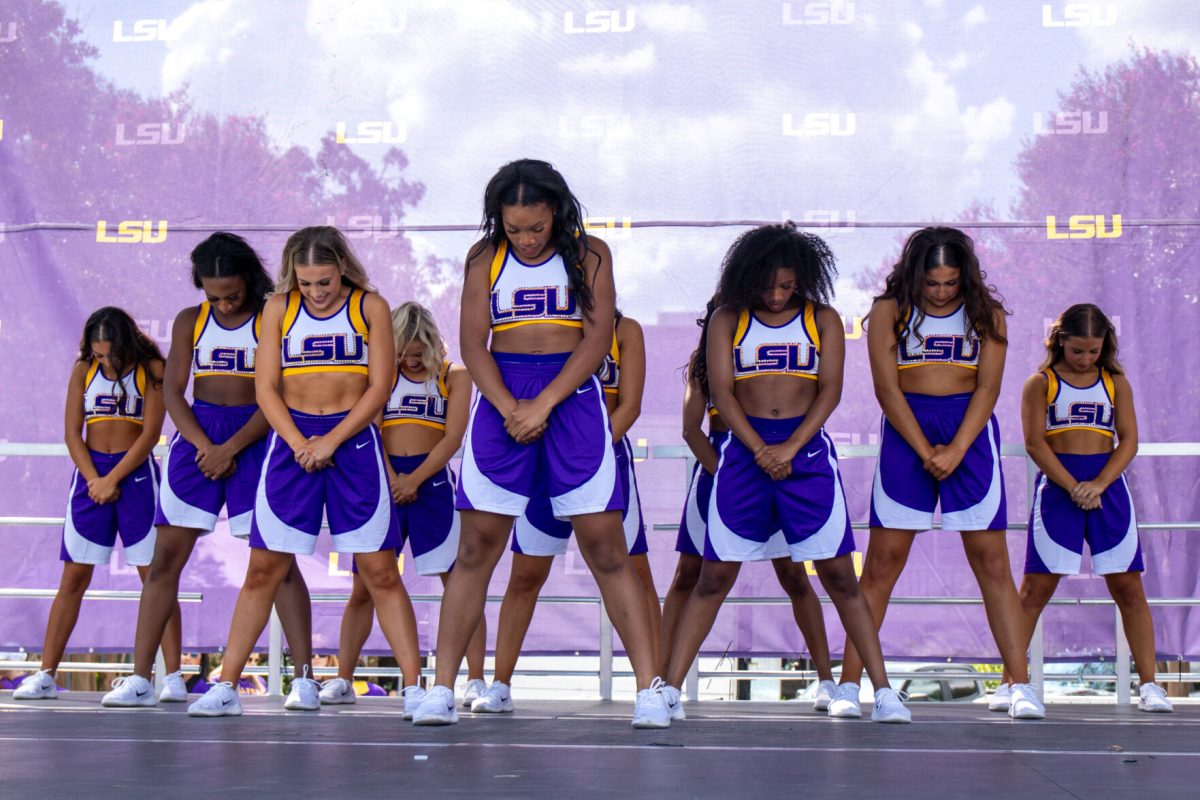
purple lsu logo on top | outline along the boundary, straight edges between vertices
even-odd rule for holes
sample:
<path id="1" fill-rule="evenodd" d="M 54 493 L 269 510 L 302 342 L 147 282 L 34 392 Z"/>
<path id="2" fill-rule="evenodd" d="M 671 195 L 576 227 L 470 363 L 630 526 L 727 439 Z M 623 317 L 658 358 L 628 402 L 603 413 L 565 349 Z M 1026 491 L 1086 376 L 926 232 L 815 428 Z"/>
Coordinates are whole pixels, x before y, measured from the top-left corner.
<path id="1" fill-rule="evenodd" d="M 559 287 L 554 286 L 520 288 L 513 291 L 511 307 L 507 310 L 501 310 L 499 292 L 491 292 L 491 310 L 493 322 L 498 324 L 528 320 L 555 319 L 573 319 L 577 312 L 576 300 L 573 293 L 567 290 L 565 300 L 559 296 Z"/>
<path id="2" fill-rule="evenodd" d="M 247 348 L 227 347 L 213 347 L 210 352 L 208 363 L 202 362 L 202 353 L 200 348 L 194 348 L 193 366 L 194 372 L 222 372 L 240 374 L 254 374 L 254 362 L 253 357 Z"/>
<path id="3" fill-rule="evenodd" d="M 902 338 L 899 344 L 900 364 L 935 363 L 969 363 L 977 361 L 979 353 L 979 339 L 959 334 L 932 334 L 922 337 L 922 351 L 914 354 L 909 352 L 907 337 Z"/>
<path id="4" fill-rule="evenodd" d="M 442 421 L 446 421 L 448 403 L 446 399 L 439 396 L 422 395 L 403 395 L 395 411 L 400 417 L 411 417 Z"/>
<path id="5" fill-rule="evenodd" d="M 87 414 L 87 418 L 104 418 L 111 417 L 141 419 L 143 412 L 143 398 L 137 395 L 121 394 L 99 394 L 94 396 L 94 404 Z"/>
<path id="6" fill-rule="evenodd" d="M 1106 403 L 1090 401 L 1078 401 L 1070 403 L 1065 417 L 1059 417 L 1057 406 L 1053 404 L 1048 407 L 1047 416 L 1047 426 L 1049 430 L 1066 427 L 1089 427 L 1105 429 L 1112 429 L 1114 420 L 1114 412 L 1113 407 Z"/>
<path id="7" fill-rule="evenodd" d="M 292 352 L 292 338 L 284 338 L 282 350 L 282 368 L 290 368 L 324 365 L 355 364 L 362 362 L 365 349 L 364 337 L 360 334 L 330 333 L 309 335 L 300 340 L 300 352 Z"/>
<path id="8" fill-rule="evenodd" d="M 739 346 L 734 348 L 734 357 L 735 375 L 741 376 L 763 374 L 811 373 L 816 365 L 816 350 L 811 345 L 800 343 L 762 343 L 754 349 L 753 360 L 747 362 L 745 348 Z"/>

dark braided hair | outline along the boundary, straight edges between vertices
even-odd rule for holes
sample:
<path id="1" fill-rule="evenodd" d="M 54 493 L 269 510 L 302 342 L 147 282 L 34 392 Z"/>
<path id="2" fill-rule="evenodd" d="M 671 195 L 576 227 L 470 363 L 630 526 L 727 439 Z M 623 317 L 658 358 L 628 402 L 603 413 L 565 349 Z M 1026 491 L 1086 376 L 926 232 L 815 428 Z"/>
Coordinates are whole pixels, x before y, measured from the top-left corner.
<path id="1" fill-rule="evenodd" d="M 110 342 L 109 363 L 119 378 L 131 367 L 141 366 L 145 369 L 147 380 L 155 386 L 161 385 L 161 380 L 155 380 L 149 367 L 152 361 L 165 361 L 157 344 L 142 332 L 131 317 L 122 309 L 110 306 L 101 308 L 91 314 L 85 324 L 80 344 L 78 360 L 87 364 L 97 358 L 91 346 L 93 342 Z"/>
<path id="2" fill-rule="evenodd" d="M 246 307 L 257 313 L 263 308 L 267 296 L 273 289 L 273 281 L 264 266 L 260 257 L 244 238 L 236 234 L 227 232 L 216 232 L 197 245 L 191 253 L 193 285 L 198 289 L 202 288 L 202 278 L 243 277 L 246 285 Z"/>
<path id="3" fill-rule="evenodd" d="M 715 294 L 707 304 L 704 317 L 696 319 L 696 324 L 702 329 L 697 347 L 690 356 L 687 368 L 687 380 L 697 382 L 707 402 L 711 399 L 709 387 L 707 363 L 707 345 L 708 327 L 712 317 L 719 306 L 718 299 Z"/>
<path id="4" fill-rule="evenodd" d="M 745 232 L 734 241 L 723 261 L 717 291 L 718 304 L 740 311 L 761 305 L 763 294 L 769 289 L 775 272 L 782 268 L 793 269 L 796 275 L 796 294 L 803 299 L 827 305 L 831 302 L 837 273 L 836 260 L 826 243 L 814 234 L 798 231 L 793 223 L 764 226 Z"/>
<path id="5" fill-rule="evenodd" d="M 965 334 L 972 331 L 982 340 L 990 338 L 1002 342 L 1008 341 L 999 332 L 995 319 L 995 312 L 1009 313 L 997 295 L 996 287 L 986 284 L 987 274 L 980 267 L 972 239 L 962 231 L 951 227 L 927 227 L 913 233 L 905 243 L 900 259 L 886 279 L 885 291 L 874 300 L 895 299 L 900 310 L 895 325 L 895 333 L 898 343 L 911 331 L 918 336 L 925 317 L 921 305 L 927 272 L 937 267 L 951 267 L 959 270 L 960 295 L 963 299 Z"/>
<path id="6" fill-rule="evenodd" d="M 584 316 L 590 319 L 590 312 L 594 304 L 592 288 L 586 281 L 582 263 L 586 253 L 592 252 L 583 223 L 584 216 L 582 208 L 561 174 L 548 162 L 523 158 L 504 165 L 492 178 L 485 189 L 483 218 L 480 228 L 484 239 L 469 255 L 469 259 L 477 256 L 488 243 L 497 247 L 506 237 L 502 221 L 502 206 L 530 206 L 545 202 L 553 214 L 551 242 L 565 264 L 569 285 Z"/>

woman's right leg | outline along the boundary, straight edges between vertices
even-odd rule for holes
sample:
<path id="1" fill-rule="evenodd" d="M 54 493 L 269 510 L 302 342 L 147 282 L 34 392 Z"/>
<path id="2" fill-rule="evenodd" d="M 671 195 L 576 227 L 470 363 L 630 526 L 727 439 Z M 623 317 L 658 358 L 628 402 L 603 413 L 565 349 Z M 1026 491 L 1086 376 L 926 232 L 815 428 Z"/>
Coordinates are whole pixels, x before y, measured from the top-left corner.
<path id="1" fill-rule="evenodd" d="M 391 647 L 403 674 L 402 687 L 417 686 L 420 676 L 420 657 L 415 615 L 410 598 L 400 576 L 394 551 L 388 549 L 370 553 L 358 553 L 355 557 L 359 572 L 375 606 L 381 630 Z"/>
<path id="2" fill-rule="evenodd" d="M 813 662 L 820 681 L 832 680 L 830 652 L 820 599 L 813 590 L 807 575 L 805 563 L 793 561 L 790 557 L 772 559 L 772 563 L 781 587 L 792 601 L 793 615 L 805 641 L 809 656 Z"/>
<path id="3" fill-rule="evenodd" d="M 311 670 L 312 656 L 312 623 L 311 600 L 307 585 L 294 556 L 292 556 L 290 567 L 276 591 L 274 603 L 293 661 L 293 673 L 295 677 L 304 677 L 305 667 Z"/>
<path id="4" fill-rule="evenodd" d="M 860 591 L 869 604 L 877 631 L 881 629 L 891 595 L 907 561 L 916 532 L 874 527 L 870 529 L 870 539 L 864 561 L 863 572 L 858 584 Z M 845 644 L 840 683 L 860 683 L 863 670 L 863 660 L 848 637 Z"/>
<path id="5" fill-rule="evenodd" d="M 71 562 L 64 562 L 60 585 L 52 604 L 46 628 L 40 669 L 55 675 L 70 635 L 77 621 L 84 593 L 90 584 L 94 570 L 94 565 Z"/>
<path id="6" fill-rule="evenodd" d="M 338 677 L 352 682 L 361 651 L 373 627 L 375 607 L 367 588 L 359 573 L 353 573 L 351 593 L 343 612 L 340 627 L 338 662 Z"/>
<path id="7" fill-rule="evenodd" d="M 1061 579 L 1060 575 L 1045 573 L 1026 573 L 1023 578 L 1019 593 L 1022 608 L 1023 642 L 1027 651 L 1039 618 L 1048 602 L 1052 597 Z M 1001 682 L 1005 684 L 1013 683 L 1013 677 L 1007 669 L 1003 669 Z"/>
<path id="8" fill-rule="evenodd" d="M 236 686 L 255 644 L 266 626 L 278 588 L 294 563 L 294 557 L 288 553 L 276 552 L 259 548 L 251 548 L 247 572 L 234 611 L 221 669 L 220 681 Z"/>
<path id="9" fill-rule="evenodd" d="M 687 553 L 680 553 L 672 582 L 666 593 L 662 608 L 662 624 L 660 658 L 660 675 L 667 675 L 683 610 L 700 576 L 703 560 L 701 556 Z"/>
<path id="10" fill-rule="evenodd" d="M 452 690 L 469 642 L 483 615 L 488 585 L 497 563 L 504 552 L 513 523 L 513 517 L 484 511 L 462 510 L 460 514 L 461 524 L 461 537 L 454 567 L 447 582 L 440 610 L 437 643 L 437 664 L 435 685 Z"/>
<path id="11" fill-rule="evenodd" d="M 740 571 L 741 563 L 705 560 L 699 578 L 683 609 L 665 680 L 668 685 L 676 688 L 680 686 L 712 627 L 722 603 L 732 588 Z"/>
<path id="12" fill-rule="evenodd" d="M 156 655 L 168 623 L 176 607 L 181 573 L 188 561 L 200 534 L 196 529 L 161 524 L 157 530 L 153 559 L 143 585 L 139 606 L 134 645 L 134 674 L 150 681 Z"/>
<path id="13" fill-rule="evenodd" d="M 514 552 L 509 580 L 499 614 L 498 630 L 496 635 L 494 680 L 510 685 L 522 645 L 533 616 L 540 591 L 548 577 L 553 563 L 553 557 L 531 556 Z"/>

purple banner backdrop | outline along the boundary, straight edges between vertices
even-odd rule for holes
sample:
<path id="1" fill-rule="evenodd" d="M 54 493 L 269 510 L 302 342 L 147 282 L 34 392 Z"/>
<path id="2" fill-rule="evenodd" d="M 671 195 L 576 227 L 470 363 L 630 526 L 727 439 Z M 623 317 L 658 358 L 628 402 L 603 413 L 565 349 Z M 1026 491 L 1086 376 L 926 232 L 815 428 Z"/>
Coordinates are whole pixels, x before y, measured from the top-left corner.
<path id="1" fill-rule="evenodd" d="M 1005 442 L 1019 442 L 1019 385 L 1039 363 L 1045 325 L 1071 302 L 1096 301 L 1117 319 L 1145 442 L 1198 441 L 1196 336 L 1200 205 L 1200 24 L 1185 0 L 1029 4 L 908 2 L 599 3 L 387 2 L 52 2 L 8 0 L 0 15 L 0 442 L 60 442 L 64 387 L 84 318 L 101 304 L 123 305 L 165 346 L 176 311 L 200 299 L 188 281 L 187 253 L 209 230 L 239 225 L 272 266 L 288 231 L 329 221 L 346 229 L 386 299 L 426 301 L 454 336 L 461 259 L 474 234 L 404 227 L 472 224 L 486 180 L 500 163 L 521 156 L 547 157 L 564 171 L 614 250 L 621 306 L 646 327 L 650 360 L 644 412 L 632 435 L 643 445 L 677 445 L 683 366 L 724 251 L 741 227 L 636 227 L 645 221 L 783 220 L 864 223 L 931 220 L 974 222 L 982 261 L 1013 311 L 1006 382 L 998 408 Z M 849 338 L 844 401 L 827 426 L 838 443 L 873 443 L 878 420 L 860 321 L 909 227 L 828 230 L 843 271 L 837 294 Z M 184 640 L 191 650 L 221 647 L 248 554 L 222 527 L 198 546 L 182 587 L 206 598 L 184 610 Z M 996 654 L 978 607 L 894 607 L 883 636 L 885 652 L 898 657 L 993 659 Z M 67 458 L 0 458 L 0 516 L 61 515 L 71 469 Z M 1130 474 L 1143 521 L 1200 519 L 1194 458 L 1140 458 Z M 902 596 L 977 596 L 956 533 L 922 535 L 896 593 Z M 705 645 L 708 652 L 793 653 L 801 640 L 784 608 L 728 607 Z M 3 526 L 0 587 L 56 588 L 59 531 L 51 527 Z M 1200 538 L 1184 531 L 1144 533 L 1151 596 L 1195 596 Z M 1111 609 L 1050 609 L 1046 623 L 1048 656 L 1088 658 L 1114 651 Z M 531 652 L 595 652 L 598 630 L 595 607 L 543 605 L 529 636 Z M 85 606 L 70 649 L 129 650 L 137 604 L 98 601 Z M 647 520 L 660 525 L 677 522 L 685 488 L 685 463 L 654 458 L 638 464 Z M 48 601 L 3 600 L 0 650 L 39 649 Z M 1159 651 L 1168 656 L 1200 654 L 1200 614 L 1179 608 L 1155 610 Z M 313 592 L 346 592 L 351 582 L 321 544 L 301 565 Z M 556 564 L 545 594 L 596 594 L 575 547 Z M 873 462 L 842 462 L 853 517 L 865 520 Z M 653 530 L 650 556 L 661 592 L 673 575 L 675 531 Z M 740 596 L 780 596 L 770 568 L 750 564 L 734 590 Z M 95 573 L 94 588 L 134 589 L 138 578 L 119 556 Z M 335 649 L 340 606 L 321 603 L 315 610 L 316 647 Z M 1026 507 L 1024 463 L 1006 461 L 1011 516 L 1019 521 Z M 1103 581 L 1087 576 L 1064 582 L 1059 596 L 1105 596 Z M 422 647 L 435 641 L 437 606 L 420 604 Z M 438 583 L 405 573 L 410 592 L 438 594 Z M 1024 562 L 1024 536 L 1011 534 L 1013 569 Z M 840 652 L 842 630 L 829 612 L 831 643 Z M 508 577 L 505 560 L 491 585 L 500 594 Z"/>

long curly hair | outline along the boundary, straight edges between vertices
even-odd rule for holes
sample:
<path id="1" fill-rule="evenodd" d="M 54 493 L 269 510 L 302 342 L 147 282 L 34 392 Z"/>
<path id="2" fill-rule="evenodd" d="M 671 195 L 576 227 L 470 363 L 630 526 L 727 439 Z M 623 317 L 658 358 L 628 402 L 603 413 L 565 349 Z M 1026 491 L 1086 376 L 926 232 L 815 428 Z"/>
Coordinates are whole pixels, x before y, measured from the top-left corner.
<path id="1" fill-rule="evenodd" d="M 571 191 L 562 175 L 548 162 L 530 159 L 522 159 L 506 163 L 489 181 L 484 193 L 483 216 L 480 228 L 483 237 L 479 245 L 471 251 L 468 258 L 475 258 L 488 244 L 498 247 L 506 237 L 502 219 L 503 206 L 529 206 L 544 203 L 553 211 L 551 239 L 555 250 L 563 259 L 570 287 L 583 314 L 589 318 L 594 304 L 592 287 L 587 282 L 582 264 L 585 255 L 592 250 L 583 222 L 584 214 L 581 204 Z"/>
<path id="2" fill-rule="evenodd" d="M 782 267 L 795 270 L 797 282 L 796 294 L 804 299 L 828 305 L 832 300 L 837 272 L 835 257 L 824 240 L 813 234 L 799 231 L 792 222 L 764 226 L 747 231 L 738 237 L 725 255 L 718 281 L 717 296 L 719 304 L 740 311 L 761 305 L 763 294 L 769 289 L 775 272 Z"/>
<path id="3" fill-rule="evenodd" d="M 93 342 L 105 342 L 110 343 L 109 364 L 118 376 L 125 374 L 130 368 L 143 367 L 148 380 L 156 387 L 161 385 L 161 380 L 155 380 L 149 367 L 152 361 L 164 362 L 164 358 L 157 344 L 142 332 L 128 313 L 119 308 L 110 306 L 98 309 L 90 315 L 85 323 L 80 343 L 78 361 L 89 363 L 97 358 L 92 346 Z"/>
<path id="4" fill-rule="evenodd" d="M 996 310 L 1009 315 L 995 287 L 986 283 L 987 273 L 981 269 L 971 237 L 957 228 L 937 226 L 920 229 L 909 236 L 904 245 L 900 259 L 886 279 L 884 292 L 874 300 L 895 299 L 900 310 L 894 328 L 898 343 L 911 332 L 919 337 L 921 324 L 926 316 L 922 309 L 922 299 L 927 272 L 939 266 L 959 269 L 959 291 L 963 300 L 965 333 L 974 332 L 981 340 L 992 339 L 1002 342 L 1008 341 L 999 332 L 995 319 Z"/>
<path id="5" fill-rule="evenodd" d="M 290 236 L 284 246 L 279 277 L 275 287 L 277 292 L 286 293 L 298 289 L 297 266 L 336 265 L 341 273 L 341 282 L 355 288 L 370 292 L 376 291 L 369 281 L 364 267 L 351 248 L 345 237 L 335 226 L 310 226 L 297 231 Z"/>
<path id="6" fill-rule="evenodd" d="M 246 307 L 256 312 L 261 310 L 273 288 L 273 282 L 265 268 L 259 255 L 243 237 L 230 232 L 215 232 L 195 247 L 191 252 L 192 282 L 197 289 L 202 288 L 202 278 L 243 277 L 246 285 Z"/>
<path id="7" fill-rule="evenodd" d="M 696 349 L 691 353 L 687 367 L 686 376 L 688 381 L 695 381 L 700 388 L 706 400 L 711 400 L 709 385 L 707 363 L 707 340 L 709 324 L 714 313 L 721 306 L 716 295 L 707 302 L 704 317 L 696 319 L 696 324 L 702 329 Z"/>
<path id="8" fill-rule="evenodd" d="M 1065 310 L 1051 326 L 1045 343 L 1047 355 L 1040 369 L 1049 368 L 1064 360 L 1064 339 L 1073 336 L 1104 339 L 1096 365 L 1112 374 L 1123 374 L 1124 370 L 1117 359 L 1118 349 L 1115 326 L 1099 307 L 1092 303 L 1074 305 Z"/>

